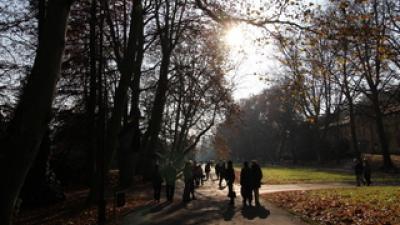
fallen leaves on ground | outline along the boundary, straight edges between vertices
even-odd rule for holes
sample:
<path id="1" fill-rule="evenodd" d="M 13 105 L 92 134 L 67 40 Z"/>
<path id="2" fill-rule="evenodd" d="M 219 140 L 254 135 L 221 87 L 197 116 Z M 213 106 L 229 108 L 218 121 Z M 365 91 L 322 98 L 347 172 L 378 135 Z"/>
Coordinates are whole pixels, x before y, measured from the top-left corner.
<path id="1" fill-rule="evenodd" d="M 315 191 L 298 191 L 269 194 L 263 196 L 266 200 L 270 201 L 283 208 L 285 208 L 309 220 L 311 220 L 320 224 L 333 225 L 357 224 L 362 225 L 400 225 L 400 187 L 378 187 L 370 188 L 366 187 L 364 188 L 342 189 Z"/>
<path id="2" fill-rule="evenodd" d="M 87 205 L 86 200 L 88 193 L 88 189 L 82 189 L 67 193 L 67 199 L 63 202 L 58 203 L 50 206 L 31 209 L 26 209 L 20 212 L 20 213 L 15 219 L 14 224 L 19 225 L 93 225 L 97 224 L 97 205 Z M 107 198 L 107 206 L 106 210 L 107 214 L 107 220 L 111 221 L 128 213 L 138 207 L 148 204 L 151 200 L 152 194 L 148 191 L 152 189 L 145 186 L 143 187 L 139 187 L 140 191 L 126 191 L 126 204 L 122 207 L 116 207 L 114 212 L 113 202 L 114 198 Z"/>

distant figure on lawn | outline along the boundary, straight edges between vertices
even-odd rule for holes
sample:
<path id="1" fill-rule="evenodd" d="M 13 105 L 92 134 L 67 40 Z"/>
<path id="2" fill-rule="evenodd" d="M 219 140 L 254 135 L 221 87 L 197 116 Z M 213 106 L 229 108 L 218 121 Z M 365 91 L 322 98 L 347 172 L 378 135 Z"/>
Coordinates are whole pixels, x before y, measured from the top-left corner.
<path id="1" fill-rule="evenodd" d="M 227 183 L 228 189 L 228 196 L 230 199 L 230 205 L 234 205 L 234 200 L 236 196 L 236 194 L 233 190 L 233 184 L 235 180 L 235 174 L 232 161 L 228 161 L 228 165 L 225 172 L 225 179 Z"/>
<path id="2" fill-rule="evenodd" d="M 173 200 L 174 195 L 175 191 L 175 186 L 177 171 L 172 162 L 169 162 L 166 166 L 164 170 L 164 178 L 166 182 L 166 193 L 167 201 L 172 202 Z"/>
<path id="3" fill-rule="evenodd" d="M 358 159 L 354 159 L 354 170 L 356 178 L 356 182 L 357 186 L 360 186 L 361 184 L 365 184 L 363 177 L 364 170 L 362 162 Z"/>
<path id="4" fill-rule="evenodd" d="M 261 182 L 263 175 L 260 167 L 257 162 L 253 160 L 252 163 L 251 167 L 252 175 L 252 180 L 253 180 L 252 184 L 254 195 L 255 202 L 256 206 L 260 206 L 259 199 L 259 189 L 261 186 Z"/>
<path id="5" fill-rule="evenodd" d="M 222 187 L 222 182 L 225 178 L 226 174 L 226 166 L 225 162 L 222 162 L 222 163 L 219 168 L 219 187 Z"/>
<path id="6" fill-rule="evenodd" d="M 371 182 L 371 168 L 369 163 L 367 159 L 364 159 L 363 162 L 363 173 L 365 181 L 367 186 L 370 186 Z"/>
<path id="7" fill-rule="evenodd" d="M 155 165 L 155 167 L 152 176 L 152 181 L 154 193 L 154 201 L 158 203 L 160 202 L 160 197 L 162 184 L 163 180 L 159 169 L 159 165 Z"/>
<path id="8" fill-rule="evenodd" d="M 193 186 L 193 179 L 192 164 L 189 160 L 188 162 L 186 162 L 183 172 L 184 180 L 184 185 L 183 198 L 183 202 L 189 202 L 190 200 L 190 193 L 192 192 Z"/>
<path id="9" fill-rule="evenodd" d="M 205 173 L 206 175 L 205 180 L 209 180 L 210 178 L 211 164 L 211 162 L 208 162 L 205 166 Z"/>
<path id="10" fill-rule="evenodd" d="M 248 205 L 251 206 L 252 198 L 252 188 L 253 190 L 252 184 L 253 180 L 252 179 L 252 172 L 247 161 L 245 163 L 244 161 L 243 167 L 241 170 L 240 176 L 241 194 L 241 195 L 243 199 L 243 207 L 246 207 L 248 201 Z"/>

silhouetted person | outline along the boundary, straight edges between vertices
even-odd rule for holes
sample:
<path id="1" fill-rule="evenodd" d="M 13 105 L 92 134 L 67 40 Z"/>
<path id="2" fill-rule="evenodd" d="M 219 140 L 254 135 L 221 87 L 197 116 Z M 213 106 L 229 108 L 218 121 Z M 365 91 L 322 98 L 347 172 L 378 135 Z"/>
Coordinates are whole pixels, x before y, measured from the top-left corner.
<path id="1" fill-rule="evenodd" d="M 190 200 L 190 195 L 193 184 L 193 180 L 192 165 L 190 161 L 186 162 L 183 172 L 184 180 L 184 184 L 183 201 L 185 202 L 189 202 Z"/>
<path id="2" fill-rule="evenodd" d="M 235 192 L 233 190 L 233 184 L 235 180 L 235 174 L 233 166 L 232 161 L 228 161 L 228 165 L 225 171 L 225 175 L 224 176 L 227 183 L 228 189 L 228 196 L 230 199 L 230 204 L 233 205 L 234 205 L 234 199 L 236 196 Z"/>
<path id="3" fill-rule="evenodd" d="M 160 201 L 160 197 L 162 182 L 163 181 L 162 177 L 160 173 L 159 167 L 160 166 L 156 165 L 153 172 L 152 176 L 152 180 L 154 193 L 154 199 L 158 204 Z"/>
<path id="4" fill-rule="evenodd" d="M 172 162 L 170 162 L 166 167 L 164 173 L 165 173 L 166 189 L 166 193 L 167 201 L 172 202 L 173 200 L 175 189 L 176 176 L 177 172 L 173 165 L 172 166 Z"/>
<path id="5" fill-rule="evenodd" d="M 252 181 L 253 179 L 252 185 L 256 207 L 260 205 L 259 200 L 259 189 L 261 186 L 261 182 L 263 175 L 260 167 L 257 163 L 256 161 L 252 161 L 251 169 L 252 173 Z"/>
<path id="6" fill-rule="evenodd" d="M 362 163 L 359 159 L 355 159 L 354 161 L 355 165 L 354 166 L 354 170 L 356 177 L 356 182 L 357 186 L 361 186 L 359 185 L 364 184 L 363 175 L 364 170 L 363 167 Z"/>
<path id="7" fill-rule="evenodd" d="M 243 207 L 246 207 L 248 201 L 248 205 L 251 206 L 252 198 L 252 193 L 253 187 L 252 183 L 253 181 L 252 176 L 252 172 L 247 161 L 245 162 L 244 162 L 242 170 L 241 168 L 240 179 L 241 189 L 241 193 L 243 200 Z"/>
<path id="8" fill-rule="evenodd" d="M 220 178 L 220 172 L 221 162 L 217 162 L 219 163 L 216 163 L 215 168 L 215 173 L 218 181 Z"/>
<path id="9" fill-rule="evenodd" d="M 201 165 L 202 164 L 199 164 L 194 166 L 194 171 L 195 181 L 197 188 L 201 183 L 202 185 L 203 171 Z"/>
<path id="10" fill-rule="evenodd" d="M 211 179 L 210 178 L 211 164 L 209 161 L 205 166 L 206 181 L 207 180 Z"/>
<path id="11" fill-rule="evenodd" d="M 225 178 L 226 174 L 226 166 L 224 161 L 220 166 L 219 169 L 219 187 L 222 187 L 222 182 Z"/>
<path id="12" fill-rule="evenodd" d="M 370 186 L 371 182 L 371 168 L 369 163 L 367 159 L 364 159 L 363 162 L 363 173 L 365 181 L 367 186 Z"/>

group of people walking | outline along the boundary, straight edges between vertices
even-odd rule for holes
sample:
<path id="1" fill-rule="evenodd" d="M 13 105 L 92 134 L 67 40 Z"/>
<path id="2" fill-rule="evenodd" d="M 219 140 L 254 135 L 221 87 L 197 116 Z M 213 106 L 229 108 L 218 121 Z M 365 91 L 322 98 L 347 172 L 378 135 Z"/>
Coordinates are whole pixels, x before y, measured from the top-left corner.
<path id="1" fill-rule="evenodd" d="M 175 189 L 175 185 L 177 173 L 176 169 L 172 163 L 168 163 L 163 169 L 163 173 L 160 172 L 160 170 L 159 165 L 156 165 L 153 172 L 152 177 L 152 181 L 154 193 L 154 200 L 158 203 L 160 202 L 161 192 L 163 180 L 165 180 L 165 185 L 166 197 L 167 201 L 172 202 L 174 197 Z"/>
<path id="2" fill-rule="evenodd" d="M 195 194 L 195 187 L 197 186 L 203 185 L 205 175 L 203 174 L 203 170 L 201 166 L 201 164 L 197 164 L 196 162 L 192 163 L 193 162 L 189 161 L 188 162 L 187 161 L 183 170 L 184 185 L 183 198 L 183 202 L 189 202 L 190 200 L 194 200 L 196 199 Z"/>
<path id="3" fill-rule="evenodd" d="M 258 206 L 260 205 L 259 198 L 259 189 L 261 186 L 261 182 L 263 175 L 260 166 L 254 161 L 253 161 L 250 166 L 248 162 L 243 162 L 243 167 L 240 174 L 241 193 L 243 200 L 243 206 L 251 206 L 252 204 L 253 196 L 253 192 L 254 194 L 255 205 Z"/>
<path id="4" fill-rule="evenodd" d="M 250 166 L 247 161 L 243 163 L 243 167 L 240 173 L 240 182 L 241 188 L 240 190 L 243 202 L 244 207 L 252 205 L 253 195 L 254 194 L 255 205 L 258 206 L 260 205 L 259 198 L 259 189 L 261 186 L 261 181 L 263 176 L 262 171 L 260 167 L 256 161 L 252 161 Z M 220 162 L 215 165 L 215 171 L 217 178 L 219 181 L 219 187 L 221 188 L 224 179 L 228 187 L 228 196 L 230 199 L 230 204 L 233 205 L 234 203 L 234 198 L 236 198 L 236 194 L 233 189 L 233 185 L 235 180 L 235 173 L 233 167 L 232 161 L 228 161 L 226 168 L 225 166 L 225 162 Z"/>
<path id="5" fill-rule="evenodd" d="M 259 197 L 259 189 L 261 186 L 261 181 L 263 176 L 260 167 L 256 161 L 252 161 L 250 166 L 248 162 L 244 162 L 240 175 L 241 195 L 243 199 L 243 205 L 244 207 L 252 205 L 253 195 L 254 194 L 255 205 L 260 206 Z M 212 180 L 211 173 L 211 162 L 206 163 L 204 167 L 204 173 L 201 164 L 197 164 L 196 162 L 190 161 L 186 162 L 182 172 L 184 187 L 182 201 L 185 203 L 196 199 L 195 194 L 195 187 L 198 186 L 203 185 L 204 181 Z M 163 180 L 165 180 L 166 193 L 167 201 L 172 202 L 174 195 L 176 178 L 178 174 L 172 163 L 168 163 L 163 170 L 161 173 L 158 165 L 156 165 L 153 174 L 154 201 L 158 202 L 160 201 L 161 189 Z M 233 188 L 235 180 L 235 172 L 232 161 L 228 161 L 227 163 L 220 161 L 215 166 L 215 172 L 217 180 L 219 180 L 219 187 L 222 188 L 223 181 L 225 181 L 228 188 L 228 196 L 230 200 L 229 204 L 234 205 L 234 200 L 236 197 L 236 193 Z"/>

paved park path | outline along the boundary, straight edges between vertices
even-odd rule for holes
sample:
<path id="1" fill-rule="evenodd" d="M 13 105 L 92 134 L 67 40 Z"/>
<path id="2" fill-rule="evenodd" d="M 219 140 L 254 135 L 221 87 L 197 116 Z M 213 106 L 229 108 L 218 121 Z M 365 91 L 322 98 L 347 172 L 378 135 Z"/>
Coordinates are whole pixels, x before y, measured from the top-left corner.
<path id="1" fill-rule="evenodd" d="M 181 203 L 182 195 L 182 183 L 179 182 L 174 203 L 161 202 L 160 204 L 147 205 L 140 208 L 124 217 L 121 224 L 124 225 L 154 225 L 158 224 L 163 225 L 221 225 L 243 225 L 247 224 L 264 225 L 303 225 L 307 224 L 288 212 L 275 206 L 270 203 L 265 201 L 261 201 L 261 207 L 253 207 L 242 210 L 241 199 L 240 195 L 236 199 L 234 207 L 228 205 L 227 188 L 220 189 L 217 182 L 206 181 L 204 185 L 196 189 L 196 199 L 187 204 Z M 263 194 L 283 191 L 304 190 L 345 187 L 347 185 L 339 184 L 297 184 L 295 185 L 263 185 L 260 191 Z M 235 184 L 236 193 L 239 195 L 240 186 Z"/>

